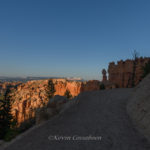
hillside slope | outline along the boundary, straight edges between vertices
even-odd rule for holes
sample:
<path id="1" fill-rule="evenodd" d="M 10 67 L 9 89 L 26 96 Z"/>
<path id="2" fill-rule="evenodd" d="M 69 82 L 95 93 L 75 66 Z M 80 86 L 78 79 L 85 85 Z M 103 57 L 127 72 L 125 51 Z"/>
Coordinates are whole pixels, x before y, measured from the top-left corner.
<path id="1" fill-rule="evenodd" d="M 147 77 L 143 79 L 143 80 L 134 90 L 127 106 L 127 110 L 136 128 L 150 141 L 150 75 L 147 76 Z"/>
<path id="2" fill-rule="evenodd" d="M 147 142 L 133 127 L 130 121 L 126 112 L 126 106 L 127 100 L 133 89 L 115 89 L 113 90 L 100 91 L 92 92 L 87 92 L 83 93 L 78 96 L 79 103 L 73 106 L 61 115 L 57 117 L 50 120 L 41 126 L 32 130 L 8 146 L 5 150 L 66 150 L 77 150 L 75 149 L 82 150 L 84 149 L 89 150 L 98 150 L 96 149 L 105 150 L 149 150 L 150 146 Z M 52 141 L 47 138 L 52 135 L 69 136 L 79 135 L 77 136 L 89 136 L 87 135 L 96 136 L 102 136 L 101 142 L 100 140 L 94 141 L 72 141 L 74 140 L 66 141 Z"/>

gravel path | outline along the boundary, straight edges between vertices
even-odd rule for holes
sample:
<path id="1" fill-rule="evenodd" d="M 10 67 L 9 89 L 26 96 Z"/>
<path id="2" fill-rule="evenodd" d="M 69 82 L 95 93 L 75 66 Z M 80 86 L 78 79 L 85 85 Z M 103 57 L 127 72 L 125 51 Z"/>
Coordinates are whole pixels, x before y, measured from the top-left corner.
<path id="1" fill-rule="evenodd" d="M 31 131 L 20 139 L 15 142 L 7 147 L 6 150 L 150 150 L 150 146 L 146 140 L 134 129 L 132 124 L 127 115 L 126 110 L 126 105 L 128 97 L 132 91 L 131 89 L 113 89 L 115 90 L 110 90 L 91 92 L 86 92 L 80 95 L 79 98 L 80 100 L 78 104 L 65 112 L 65 113 L 51 120 L 39 127 Z M 96 140 L 73 140 L 74 134 L 81 137 L 85 137 L 91 135 L 91 137 L 102 137 L 102 139 Z M 48 137 L 51 136 L 56 136 L 55 135 L 59 136 L 68 137 L 72 140 L 49 140 Z"/>

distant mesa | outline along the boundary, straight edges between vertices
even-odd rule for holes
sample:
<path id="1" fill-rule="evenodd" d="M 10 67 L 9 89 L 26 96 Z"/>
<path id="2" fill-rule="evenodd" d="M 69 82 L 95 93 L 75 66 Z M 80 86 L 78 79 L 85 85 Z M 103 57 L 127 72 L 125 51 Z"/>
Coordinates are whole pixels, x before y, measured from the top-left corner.
<path id="1" fill-rule="evenodd" d="M 25 82 L 34 80 L 38 80 L 53 79 L 66 79 L 72 81 L 70 80 L 75 81 L 83 81 L 83 79 L 78 77 L 66 77 L 68 78 L 64 77 L 10 77 L 0 76 L 0 81 L 3 82 L 20 82 L 18 81 L 23 82 Z"/>
<path id="2" fill-rule="evenodd" d="M 85 81 L 81 78 L 71 77 L 69 77 L 65 79 L 68 79 L 66 80 L 75 81 Z"/>

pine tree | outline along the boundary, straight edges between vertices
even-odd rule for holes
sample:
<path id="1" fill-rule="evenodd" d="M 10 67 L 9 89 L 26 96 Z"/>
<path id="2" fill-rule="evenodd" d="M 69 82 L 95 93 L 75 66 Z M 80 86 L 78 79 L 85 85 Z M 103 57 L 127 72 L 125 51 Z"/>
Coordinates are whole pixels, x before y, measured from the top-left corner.
<path id="1" fill-rule="evenodd" d="M 53 97 L 55 92 L 56 92 L 53 81 L 51 80 L 49 80 L 47 90 L 47 96 L 48 98 L 52 98 Z"/>
<path id="2" fill-rule="evenodd" d="M 65 94 L 63 95 L 69 99 L 73 98 L 72 97 L 72 96 L 69 90 L 66 90 Z"/>
<path id="3" fill-rule="evenodd" d="M 12 123 L 12 120 L 13 118 L 11 114 L 11 107 L 9 94 L 10 90 L 8 89 L 7 89 L 4 95 L 4 99 L 1 99 L 0 102 L 0 139 L 3 139 L 6 134 L 11 127 Z"/>

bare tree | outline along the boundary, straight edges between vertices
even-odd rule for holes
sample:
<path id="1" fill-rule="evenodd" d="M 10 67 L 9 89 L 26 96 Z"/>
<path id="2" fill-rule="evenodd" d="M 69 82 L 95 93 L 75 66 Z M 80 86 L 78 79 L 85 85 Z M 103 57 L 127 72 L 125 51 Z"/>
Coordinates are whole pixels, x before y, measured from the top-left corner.
<path id="1" fill-rule="evenodd" d="M 139 54 L 135 49 L 132 53 L 132 57 L 134 61 L 138 59 L 139 58 Z"/>
<path id="2" fill-rule="evenodd" d="M 134 87 L 135 85 L 135 80 L 136 72 L 137 62 L 138 57 L 139 59 L 139 54 L 135 49 L 132 54 L 133 60 L 133 66 L 132 79 L 132 84 L 131 82 L 132 85 L 130 86 Z"/>

